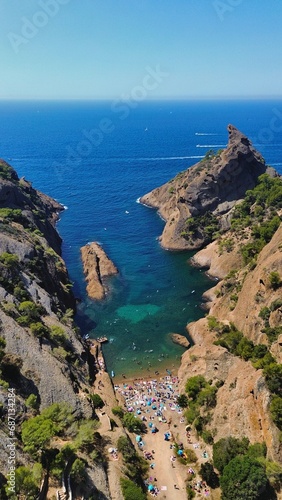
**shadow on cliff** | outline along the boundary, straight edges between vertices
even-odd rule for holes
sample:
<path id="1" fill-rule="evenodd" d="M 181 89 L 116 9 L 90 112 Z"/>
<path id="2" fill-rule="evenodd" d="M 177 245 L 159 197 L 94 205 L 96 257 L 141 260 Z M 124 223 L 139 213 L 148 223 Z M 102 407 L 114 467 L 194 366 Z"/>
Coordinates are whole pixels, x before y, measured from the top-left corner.
<path id="1" fill-rule="evenodd" d="M 25 399 L 31 394 L 37 395 L 37 401 L 40 405 L 40 395 L 38 389 L 36 385 L 32 379 L 25 376 L 21 373 L 22 359 L 18 356 L 10 354 L 6 354 L 2 360 L 1 366 L 3 378 L 8 382 L 11 387 L 15 387 L 18 393 Z M 32 376 L 32 373 L 29 374 Z"/>

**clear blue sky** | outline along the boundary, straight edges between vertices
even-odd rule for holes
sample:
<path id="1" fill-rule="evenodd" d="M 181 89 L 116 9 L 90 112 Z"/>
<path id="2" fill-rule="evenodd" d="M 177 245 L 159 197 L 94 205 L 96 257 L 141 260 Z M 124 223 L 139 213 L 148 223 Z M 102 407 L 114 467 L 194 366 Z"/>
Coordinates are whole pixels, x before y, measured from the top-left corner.
<path id="1" fill-rule="evenodd" d="M 54 99 L 113 99 L 135 91 L 137 86 L 142 86 L 149 67 L 155 68 L 159 65 L 160 70 L 168 74 L 157 81 L 150 79 L 150 90 L 146 90 L 148 98 L 164 98 L 266 96 L 282 96 L 282 0 L 0 0 L 0 60 L 1 64 L 0 99 Z M 53 11 L 44 12 L 42 5 L 48 6 Z"/>

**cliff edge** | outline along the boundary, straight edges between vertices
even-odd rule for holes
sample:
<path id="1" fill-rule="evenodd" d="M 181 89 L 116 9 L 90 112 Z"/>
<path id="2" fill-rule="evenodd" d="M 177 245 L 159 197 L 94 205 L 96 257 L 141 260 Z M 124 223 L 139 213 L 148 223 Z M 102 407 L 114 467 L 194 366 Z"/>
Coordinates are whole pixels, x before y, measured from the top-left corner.
<path id="1" fill-rule="evenodd" d="M 232 125 L 228 125 L 228 144 L 226 149 L 216 152 L 208 151 L 205 157 L 199 162 L 185 171 L 181 172 L 174 178 L 162 186 L 143 196 L 140 200 L 144 205 L 157 209 L 166 223 L 164 230 L 160 238 L 160 242 L 163 247 L 170 250 L 191 250 L 200 248 L 211 241 L 211 234 L 221 230 L 226 230 L 230 225 L 230 213 L 235 204 L 244 197 L 247 190 L 251 189 L 256 185 L 258 177 L 265 172 L 272 176 L 276 175 L 274 169 L 267 167 L 262 156 L 252 145 L 248 138 Z"/>

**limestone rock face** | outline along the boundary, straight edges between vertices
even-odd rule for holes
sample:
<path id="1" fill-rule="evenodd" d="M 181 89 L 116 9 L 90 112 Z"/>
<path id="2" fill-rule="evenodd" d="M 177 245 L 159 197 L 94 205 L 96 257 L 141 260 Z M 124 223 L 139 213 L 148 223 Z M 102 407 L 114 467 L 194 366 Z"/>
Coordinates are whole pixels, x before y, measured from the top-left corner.
<path id="1" fill-rule="evenodd" d="M 178 334 L 174 333 L 172 333 L 171 336 L 171 338 L 174 343 L 179 345 L 185 348 L 189 348 L 190 344 L 190 343 L 187 338 L 183 335 Z"/>
<path id="2" fill-rule="evenodd" d="M 231 435 L 240 438 L 247 436 L 251 443 L 266 441 L 269 458 L 278 461 L 282 460 L 282 449 L 279 439 L 279 431 L 272 421 L 269 409 L 271 397 L 263 375 L 263 370 L 256 370 L 251 363 L 231 354 L 224 347 L 213 345 L 217 338 L 216 333 L 209 330 L 207 318 L 203 318 L 188 325 L 188 332 L 194 344 L 189 350 L 183 354 L 179 374 L 184 392 L 186 380 L 190 377 L 201 374 L 208 380 L 221 381 L 222 385 L 217 392 L 217 402 L 209 428 L 216 436 L 215 441 Z M 270 241 L 259 253 L 255 268 L 251 270 L 244 266 L 238 255 L 238 245 L 229 252 L 219 255 L 215 241 L 197 253 L 193 259 L 197 264 L 206 266 L 222 279 L 216 286 L 204 294 L 208 302 L 210 316 L 214 316 L 219 323 L 232 324 L 255 344 L 268 344 L 266 335 L 263 331 L 265 327 L 265 320 L 259 315 L 262 307 L 269 308 L 269 323 L 271 327 L 280 327 L 282 317 L 281 288 L 272 287 L 269 280 L 270 272 L 275 271 L 282 277 L 282 260 L 281 255 L 282 225 L 281 224 Z M 238 299 L 235 305 L 231 299 L 233 291 L 228 289 L 224 275 L 234 268 L 238 269 L 233 284 L 238 286 Z M 282 335 L 268 347 L 278 363 L 282 362 Z"/>
<path id="3" fill-rule="evenodd" d="M 105 279 L 118 273 L 118 269 L 116 267 L 106 254 L 102 247 L 97 243 L 93 242 L 81 248 L 81 252 L 83 267 L 87 282 L 88 283 L 86 289 L 89 297 L 95 300 L 102 300 L 106 295 L 108 288 Z"/>
<path id="4" fill-rule="evenodd" d="M 223 347 L 212 345 L 209 333 L 205 330 L 203 337 L 203 343 L 195 346 L 183 354 L 181 367 L 179 371 L 179 377 L 183 384 L 182 391 L 184 393 L 186 380 L 191 376 L 202 375 L 208 380 L 221 381 L 225 383 L 219 389 L 217 395 L 217 402 L 209 428 L 216 433 L 215 441 L 232 435 L 238 438 L 247 437 L 251 443 L 260 442 L 266 442 L 270 459 L 281 460 L 281 451 L 279 447 L 279 432 L 271 420 L 268 410 L 270 399 L 270 395 L 262 375 L 262 370 L 255 370 L 250 362 L 247 363 L 241 359 L 230 354 Z M 198 324 L 195 328 L 205 328 Z"/>
<path id="5" fill-rule="evenodd" d="M 37 394 L 41 409 L 55 402 L 68 402 L 77 415 L 92 416 L 91 406 L 84 395 L 83 388 L 87 386 L 89 377 L 86 348 L 72 328 L 72 322 L 69 315 L 71 310 L 75 308 L 75 301 L 64 262 L 61 257 L 61 239 L 56 230 L 55 225 L 59 212 L 63 210 L 62 205 L 32 188 L 31 184 L 23 179 L 19 179 L 14 169 L 4 161 L 0 160 L 0 322 L 1 337 L 5 340 L 5 358 L 12 367 L 18 365 L 18 369 L 7 373 L 9 383 L 16 386 L 19 397 L 25 398 L 32 394 Z M 21 314 L 20 306 L 25 303 L 37 310 L 36 317 L 27 317 L 24 323 L 20 324 Z M 59 330 L 65 336 L 64 347 L 52 338 L 52 328 Z M 31 331 L 32 324 L 45 329 L 45 336 Z M 64 323 L 60 323 L 60 318 L 68 311 Z M 76 363 L 76 368 L 68 359 Z"/>
<path id="6" fill-rule="evenodd" d="M 228 229 L 230 223 L 229 218 L 229 213 L 238 200 L 242 199 L 247 189 L 251 189 L 256 185 L 258 176 L 266 172 L 275 175 L 275 171 L 267 167 L 260 153 L 254 149 L 248 138 L 233 126 L 228 124 L 229 138 L 227 148 L 221 152 L 209 155 L 201 161 L 190 168 L 180 173 L 172 180 L 142 197 L 140 201 L 147 206 L 158 209 L 160 214 L 166 223 L 163 233 L 160 240 L 162 246 L 170 250 L 193 249 L 200 248 L 206 242 L 201 231 L 192 241 L 185 238 L 186 222 L 188 218 L 202 215 L 208 212 L 213 214 L 218 220 L 222 229 Z"/>

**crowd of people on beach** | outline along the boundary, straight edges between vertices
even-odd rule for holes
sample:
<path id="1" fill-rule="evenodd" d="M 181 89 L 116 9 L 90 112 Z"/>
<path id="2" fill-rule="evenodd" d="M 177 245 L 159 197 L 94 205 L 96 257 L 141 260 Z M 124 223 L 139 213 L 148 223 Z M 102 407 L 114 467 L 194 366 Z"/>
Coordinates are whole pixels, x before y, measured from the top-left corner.
<path id="1" fill-rule="evenodd" d="M 127 411 L 132 412 L 136 412 L 136 415 L 144 421 L 156 419 L 160 421 L 166 421 L 165 413 L 168 408 L 173 411 L 183 412 L 177 403 L 177 399 L 179 395 L 178 386 L 178 377 L 172 377 L 168 375 L 159 380 L 155 379 L 150 380 L 136 379 L 133 381 L 132 385 L 125 383 L 121 385 L 114 385 L 115 391 L 120 393 L 124 398 Z M 153 425 L 149 425 L 150 429 Z"/>
<path id="2" fill-rule="evenodd" d="M 171 423 L 176 421 L 180 424 L 185 424 L 182 408 L 177 404 L 179 393 L 179 378 L 170 374 L 162 377 L 159 380 L 155 379 L 148 380 L 141 378 L 136 378 L 131 382 L 116 384 L 114 386 L 115 391 L 123 398 L 125 408 L 127 412 L 133 413 L 136 417 L 140 418 L 147 428 L 147 432 L 153 434 L 162 431 L 164 441 L 168 441 L 169 449 L 171 453 L 170 460 L 173 469 L 176 465 L 176 452 L 173 440 L 173 427 Z M 157 485 L 157 477 L 153 476 L 154 470 L 156 466 L 155 453 L 154 449 L 149 449 L 146 445 L 146 438 L 136 435 L 136 443 L 139 449 L 143 454 L 144 458 L 150 462 L 149 469 L 151 474 L 145 484 L 147 489 L 151 496 L 157 497 L 165 487 Z M 209 495 L 209 491 L 205 484 L 201 481 L 196 479 L 195 471 L 190 467 L 187 472 L 194 475 L 195 479 L 190 487 L 196 492 L 200 492 L 207 496 Z M 199 443 L 192 443 L 191 429 L 187 428 L 184 432 L 188 444 L 192 445 L 194 449 L 199 447 Z M 178 489 L 177 485 L 173 486 Z"/>

